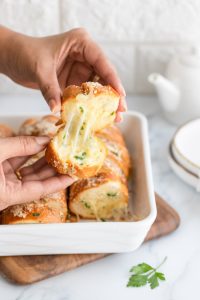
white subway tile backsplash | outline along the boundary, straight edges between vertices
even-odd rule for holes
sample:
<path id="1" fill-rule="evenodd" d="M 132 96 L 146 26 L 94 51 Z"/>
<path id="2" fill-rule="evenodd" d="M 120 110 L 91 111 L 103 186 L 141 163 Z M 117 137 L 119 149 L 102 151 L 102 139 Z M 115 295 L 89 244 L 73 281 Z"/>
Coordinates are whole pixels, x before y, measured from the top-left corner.
<path id="1" fill-rule="evenodd" d="M 137 24 L 138 20 L 137 11 L 141 1 L 139 0 L 114 0 L 116 1 L 104 0 L 99 1 L 97 0 L 87 0 L 77 1 L 65 0 L 61 0 L 61 25 L 62 31 L 74 27 L 85 27 L 92 35 L 96 39 L 100 41 L 120 41 L 135 40 L 138 27 L 139 24 Z"/>
<path id="2" fill-rule="evenodd" d="M 200 0 L 183 0 L 179 1 L 165 0 L 147 0 L 143 1 L 139 0 L 100 0 L 83 0 L 79 1 L 65 0 L 61 0 L 61 21 L 62 31 L 74 27 L 85 27 L 96 39 L 106 41 L 131 41 L 135 42 L 150 41 L 159 42 L 168 40 L 176 42 L 179 41 L 190 41 L 194 43 L 200 42 Z"/>
<path id="3" fill-rule="evenodd" d="M 22 32 L 26 34 L 37 36 L 43 36 L 57 33 L 60 31 L 59 2 L 58 0 L 16 0 L 0 0 L 0 24 L 7 26 L 17 31 Z"/>
<path id="4" fill-rule="evenodd" d="M 200 1 L 198 0 L 126 0 L 41 0 L 0 0 L 0 23 L 20 32 L 36 36 L 42 36 L 49 35 L 65 31 L 75 27 L 85 27 L 90 33 L 96 41 L 100 43 L 108 56 L 116 68 L 121 78 L 127 93 L 149 94 L 155 91 L 147 81 L 147 77 L 150 73 L 155 71 L 163 73 L 167 63 L 171 57 L 175 52 L 186 51 L 191 45 L 200 45 Z M 0 75 L 0 92 L 8 93 L 31 93 L 29 90 L 13 83 L 2 75 Z"/>

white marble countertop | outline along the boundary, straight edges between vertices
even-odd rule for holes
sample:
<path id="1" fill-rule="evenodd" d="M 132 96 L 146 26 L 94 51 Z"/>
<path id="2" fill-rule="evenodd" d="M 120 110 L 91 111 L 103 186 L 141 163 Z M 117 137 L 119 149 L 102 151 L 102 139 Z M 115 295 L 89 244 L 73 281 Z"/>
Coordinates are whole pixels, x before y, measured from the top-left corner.
<path id="1" fill-rule="evenodd" d="M 148 118 L 152 161 L 155 190 L 169 202 L 178 212 L 181 218 L 181 225 L 178 230 L 167 236 L 147 243 L 143 245 L 137 250 L 131 253 L 123 254 L 116 254 L 61 275 L 38 283 L 26 286 L 16 286 L 8 282 L 3 278 L 0 277 L 0 299 L 13 300 L 94 300 L 110 299 L 121 300 L 143 299 L 154 300 L 178 300 L 199 299 L 199 278 L 200 256 L 200 238 L 197 236 L 200 231 L 200 195 L 192 188 L 188 186 L 175 176 L 169 166 L 167 158 L 167 151 L 169 142 L 176 128 L 163 119 L 156 99 L 151 97 L 128 97 L 128 103 L 129 109 L 135 109 L 145 113 Z M 126 285 L 129 275 L 128 270 L 134 265 L 144 261 L 153 265 L 157 265 L 166 255 L 169 258 L 161 270 L 165 273 L 167 280 L 161 284 L 159 288 L 151 291 L 149 287 L 137 288 L 127 288 Z M 12 106 L 12 113 L 17 114 L 23 111 L 30 113 L 32 110 L 47 113 L 47 107 L 42 101 L 40 96 L 35 94 L 32 96 L 18 96 L 0 95 L 1 110 L 0 114 L 6 114 L 11 111 Z"/>

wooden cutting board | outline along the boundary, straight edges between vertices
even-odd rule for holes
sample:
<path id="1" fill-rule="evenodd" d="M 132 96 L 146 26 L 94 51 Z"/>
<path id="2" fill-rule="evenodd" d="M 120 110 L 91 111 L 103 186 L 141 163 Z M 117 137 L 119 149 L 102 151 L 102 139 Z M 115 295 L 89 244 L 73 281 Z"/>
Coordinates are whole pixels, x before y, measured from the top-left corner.
<path id="1" fill-rule="evenodd" d="M 0 270 L 1 274 L 11 281 L 18 284 L 28 284 L 48 278 L 78 267 L 104 257 L 111 254 L 69 254 L 65 255 L 51 255 L 29 256 L 16 256 L 0 257 Z M 146 237 L 145 241 L 151 240 L 168 234 L 173 231 L 179 226 L 180 222 L 180 218 L 176 211 L 159 196 L 156 193 L 157 212 L 158 210 L 157 217 L 149 232 Z"/>

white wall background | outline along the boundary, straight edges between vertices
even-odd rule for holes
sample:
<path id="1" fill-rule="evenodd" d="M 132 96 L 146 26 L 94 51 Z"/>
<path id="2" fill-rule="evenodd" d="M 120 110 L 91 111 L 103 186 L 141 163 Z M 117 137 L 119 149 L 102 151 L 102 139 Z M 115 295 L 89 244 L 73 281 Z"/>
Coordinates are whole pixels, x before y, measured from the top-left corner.
<path id="1" fill-rule="evenodd" d="M 0 0 L 0 23 L 13 29 L 24 33 L 36 36 L 50 35 L 68 30 L 75 27 L 85 27 L 103 48 L 118 70 L 128 94 L 153 94 L 153 89 L 147 81 L 147 75 L 154 71 L 163 73 L 167 63 L 173 54 L 183 52 L 188 52 L 192 46 L 200 43 L 200 0 L 16 0 Z M 5 93 L 28 93 L 27 89 L 18 86 L 13 83 L 2 75 L 0 75 L 0 92 Z"/>

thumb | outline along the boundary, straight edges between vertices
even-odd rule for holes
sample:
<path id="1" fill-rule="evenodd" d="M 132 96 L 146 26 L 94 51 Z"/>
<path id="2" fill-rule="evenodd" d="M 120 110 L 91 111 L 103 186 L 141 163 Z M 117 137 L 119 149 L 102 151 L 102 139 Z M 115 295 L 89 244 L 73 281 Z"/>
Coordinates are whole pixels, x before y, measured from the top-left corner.
<path id="1" fill-rule="evenodd" d="M 26 156 L 35 154 L 39 152 L 44 149 L 45 145 L 50 141 L 49 137 L 43 136 L 44 137 L 26 136 L 16 136 L 18 137 L 1 138 L 0 141 L 0 162 L 1 162 L 9 158 L 20 156 Z"/>
<path id="2" fill-rule="evenodd" d="M 38 80 L 39 80 L 39 86 L 43 96 L 44 97 L 52 112 L 59 112 L 61 107 L 61 91 L 58 80 L 57 75 L 55 70 L 50 70 L 47 72 L 44 73 L 46 74 L 42 74 Z"/>

